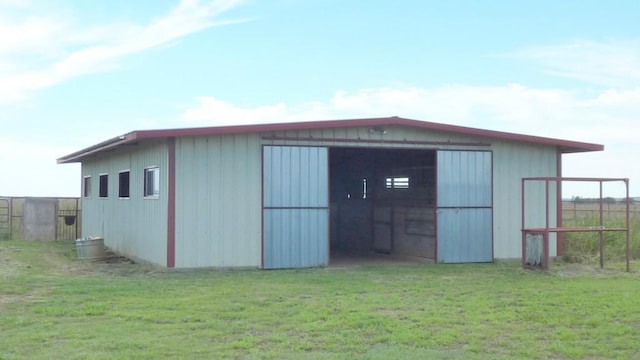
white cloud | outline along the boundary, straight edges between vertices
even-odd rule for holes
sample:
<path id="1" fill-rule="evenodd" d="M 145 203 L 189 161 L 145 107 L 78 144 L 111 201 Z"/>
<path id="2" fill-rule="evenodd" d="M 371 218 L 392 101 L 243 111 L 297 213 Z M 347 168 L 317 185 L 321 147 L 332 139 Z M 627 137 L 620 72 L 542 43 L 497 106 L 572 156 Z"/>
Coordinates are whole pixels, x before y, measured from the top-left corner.
<path id="1" fill-rule="evenodd" d="M 183 0 L 167 14 L 159 17 L 144 25 L 120 23 L 89 27 L 79 27 L 72 19 L 59 15 L 32 15 L 15 19 L 0 18 L 0 33 L 12 35 L 0 37 L 0 105 L 17 101 L 23 99 L 32 91 L 52 86 L 74 77 L 105 71 L 115 68 L 123 57 L 168 43 L 186 35 L 200 31 L 213 26 L 227 24 L 234 21 L 215 21 L 218 15 L 240 4 L 241 0 L 213 0 L 201 2 L 197 0 Z"/>
<path id="2" fill-rule="evenodd" d="M 568 90 L 531 88 L 516 84 L 491 87 L 458 85 L 435 88 L 419 88 L 415 87 L 366 89 L 351 93 L 340 91 L 326 100 L 294 104 L 279 103 L 250 107 L 240 107 L 213 97 L 199 97 L 194 107 L 184 111 L 180 119 L 186 126 L 209 126 L 371 117 L 398 116 L 422 120 L 572 140 L 606 144 L 605 152 L 594 154 L 574 154 L 565 156 L 565 176 L 630 177 L 640 182 L 640 167 L 632 165 L 638 161 L 637 135 L 634 131 L 640 118 L 640 88 L 625 90 L 608 90 L 597 93 L 582 93 Z"/>
<path id="3" fill-rule="evenodd" d="M 569 90 L 531 88 L 516 84 L 492 87 L 457 85 L 434 88 L 420 88 L 414 87 L 365 89 L 351 93 L 339 91 L 325 101 L 315 101 L 298 104 L 277 103 L 255 107 L 239 107 L 220 99 L 209 97 L 199 97 L 195 106 L 184 111 L 179 119 L 190 126 L 283 122 L 360 117 L 399 116 L 437 122 L 447 123 L 506 131 L 523 132 L 544 136 L 563 136 L 585 141 L 602 141 L 634 137 L 630 132 L 617 130 L 632 126 L 640 116 L 640 88 L 628 90 L 609 90 L 590 95 Z"/>
<path id="4" fill-rule="evenodd" d="M 631 40 L 612 40 L 604 42 L 586 41 L 577 41 L 567 44 L 552 46 L 529 47 L 502 56 L 510 57 L 534 61 L 542 65 L 549 74 L 606 86 L 636 87 L 640 80 L 640 40 L 633 39 Z"/>
<path id="5" fill-rule="evenodd" d="M 326 99 L 296 104 L 277 103 L 245 108 L 213 97 L 200 97 L 192 108 L 185 109 L 180 119 L 182 126 L 206 126 L 388 116 L 398 116 L 430 121 L 605 144 L 605 152 L 564 155 L 564 176 L 628 177 L 632 179 L 632 195 L 640 195 L 640 167 L 636 166 L 640 153 L 637 146 L 637 120 L 640 116 L 640 89 L 622 90 L 607 90 L 600 93 L 587 94 L 555 89 L 536 89 L 514 84 L 494 87 L 479 87 L 458 85 L 438 88 L 419 88 L 415 87 L 366 89 L 354 92 L 339 91 Z M 11 169 L 11 177 L 0 177 L 1 195 L 77 196 L 79 189 L 79 167 L 75 165 L 55 165 L 55 158 L 74 152 L 77 148 L 31 143 L 0 137 L 0 163 L 7 169 Z M 132 129 L 113 128 L 84 139 L 85 146 L 104 140 L 104 133 L 115 135 Z M 46 173 L 49 184 L 42 186 L 42 173 Z M 148 127 L 162 127 L 160 123 Z M 568 194 L 586 196 L 580 193 Z M 45 157 L 41 154 L 53 154 Z"/>

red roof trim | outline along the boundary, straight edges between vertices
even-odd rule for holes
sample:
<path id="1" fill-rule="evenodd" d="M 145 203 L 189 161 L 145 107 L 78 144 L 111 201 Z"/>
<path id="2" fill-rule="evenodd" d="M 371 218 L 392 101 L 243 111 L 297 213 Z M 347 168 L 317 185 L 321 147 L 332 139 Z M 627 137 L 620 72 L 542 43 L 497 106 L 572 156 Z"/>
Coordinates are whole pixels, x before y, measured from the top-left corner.
<path id="1" fill-rule="evenodd" d="M 504 132 L 452 125 L 395 117 L 387 117 L 383 118 L 372 118 L 284 123 L 261 124 L 230 126 L 149 130 L 135 131 L 93 146 L 58 159 L 58 163 L 76 162 L 87 155 L 141 139 L 151 139 L 171 137 L 216 135 L 261 132 L 307 130 L 319 129 L 376 126 L 404 126 L 430 130 L 501 139 L 547 145 L 559 147 L 563 153 L 594 151 L 603 151 L 604 145 L 549 138 Z"/>

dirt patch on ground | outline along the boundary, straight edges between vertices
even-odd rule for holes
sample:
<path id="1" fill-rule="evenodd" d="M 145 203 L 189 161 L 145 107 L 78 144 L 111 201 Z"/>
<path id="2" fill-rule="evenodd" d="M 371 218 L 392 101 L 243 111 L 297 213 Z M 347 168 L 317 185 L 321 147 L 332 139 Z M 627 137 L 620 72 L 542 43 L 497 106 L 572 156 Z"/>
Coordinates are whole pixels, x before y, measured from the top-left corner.
<path id="1" fill-rule="evenodd" d="M 588 275 L 593 276 L 608 276 L 618 274 L 626 274 L 623 270 L 612 269 L 608 268 L 601 268 L 596 265 L 590 265 L 575 263 L 565 263 L 561 264 L 555 264 L 549 269 L 550 273 L 563 277 L 575 277 Z"/>
<path id="2" fill-rule="evenodd" d="M 155 274 L 162 273 L 167 270 L 153 265 L 142 263 L 138 263 L 133 260 L 115 253 L 107 248 L 105 248 L 105 257 L 99 259 L 85 260 L 75 260 L 75 262 L 82 266 L 82 271 L 92 273 L 96 273 L 117 276 L 149 276 Z"/>
<path id="3" fill-rule="evenodd" d="M 128 258 L 115 253 L 105 247 L 105 257 L 98 259 L 78 259 L 74 242 L 55 246 L 43 246 L 32 254 L 25 254 L 30 259 L 29 263 L 20 261 L 20 253 L 24 251 L 34 251 L 30 248 L 23 249 L 19 246 L 0 246 L 0 279 L 7 279 L 17 276 L 30 268 L 46 268 L 47 274 L 67 274 L 71 273 L 85 275 L 134 276 L 138 275 L 143 276 L 164 272 L 166 269 L 148 264 L 138 263 Z"/>
<path id="4" fill-rule="evenodd" d="M 0 294 L 0 307 L 3 305 L 15 302 L 35 302 L 43 300 L 44 297 L 38 294 L 30 294 L 12 295 Z"/>
<path id="5" fill-rule="evenodd" d="M 412 265 L 430 263 L 434 263 L 433 259 L 402 255 L 393 255 L 377 253 L 373 252 L 364 254 L 352 254 L 335 251 L 331 253 L 329 261 L 329 268 L 339 268 L 369 265 Z"/>

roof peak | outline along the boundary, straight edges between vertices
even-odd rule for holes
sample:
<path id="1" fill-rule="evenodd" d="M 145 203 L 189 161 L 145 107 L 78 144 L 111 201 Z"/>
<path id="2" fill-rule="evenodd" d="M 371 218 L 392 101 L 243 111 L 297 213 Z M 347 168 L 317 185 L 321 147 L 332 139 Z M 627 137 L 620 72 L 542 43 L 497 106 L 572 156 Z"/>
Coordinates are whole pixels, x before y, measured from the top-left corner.
<path id="1" fill-rule="evenodd" d="M 145 130 L 133 131 L 121 136 L 113 138 L 58 159 L 58 163 L 79 162 L 86 156 L 122 145 L 144 139 L 153 139 L 174 137 L 218 135 L 260 132 L 324 129 L 333 128 L 363 127 L 382 126 L 404 126 L 422 129 L 498 139 L 525 142 L 558 147 L 564 153 L 595 151 L 600 151 L 604 150 L 604 145 L 521 134 L 491 130 L 412 119 L 395 116 L 388 117 L 366 118 L 293 122 L 236 125 L 167 129 Z"/>

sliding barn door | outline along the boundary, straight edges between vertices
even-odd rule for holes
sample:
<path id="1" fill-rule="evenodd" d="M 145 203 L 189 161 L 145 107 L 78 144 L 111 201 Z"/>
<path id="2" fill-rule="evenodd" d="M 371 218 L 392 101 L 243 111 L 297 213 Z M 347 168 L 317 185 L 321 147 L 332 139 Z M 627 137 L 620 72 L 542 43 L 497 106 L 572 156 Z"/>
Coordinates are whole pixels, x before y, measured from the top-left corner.
<path id="1" fill-rule="evenodd" d="M 481 151 L 438 151 L 437 160 L 437 262 L 452 263 L 479 262 L 491 262 L 493 258 L 492 205 L 492 165 L 491 152 Z"/>
<path id="2" fill-rule="evenodd" d="M 324 266 L 328 264 L 329 228 L 328 183 L 328 148 L 317 147 L 265 146 L 263 152 L 263 267 L 267 269 L 308 267 Z"/>

